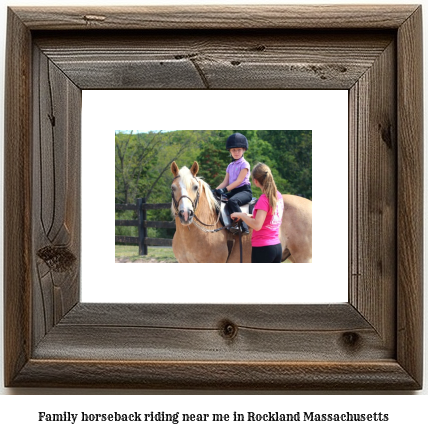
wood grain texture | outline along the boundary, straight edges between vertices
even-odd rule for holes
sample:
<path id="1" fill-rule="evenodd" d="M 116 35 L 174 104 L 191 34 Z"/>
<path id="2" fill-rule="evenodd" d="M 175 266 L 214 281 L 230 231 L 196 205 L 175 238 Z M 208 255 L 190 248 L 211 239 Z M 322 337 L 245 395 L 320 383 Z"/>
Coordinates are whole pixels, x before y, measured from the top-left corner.
<path id="1" fill-rule="evenodd" d="M 164 89 L 349 89 L 376 61 L 395 36 L 390 32 L 378 33 L 362 32 L 312 31 L 308 32 L 274 31 L 263 31 L 248 33 L 228 31 L 195 31 L 191 33 L 175 32 L 148 32 L 112 34 L 108 33 L 96 38 L 83 31 L 79 38 L 62 36 L 56 32 L 35 37 L 35 44 L 81 89 Z"/>
<path id="2" fill-rule="evenodd" d="M 33 257 L 34 282 L 33 297 L 33 310 L 43 313 L 33 317 L 33 347 L 43 338 L 79 300 L 80 282 L 80 270 L 78 258 L 80 254 L 80 121 L 81 91 L 44 55 L 35 47 L 33 51 L 33 92 L 34 96 L 33 119 L 33 201 L 32 205 L 33 219 L 33 248 L 36 253 Z"/>
<path id="3" fill-rule="evenodd" d="M 6 386 L 48 386 L 257 389 L 417 389 L 422 387 L 422 97 L 421 10 L 416 6 L 366 6 L 210 8 L 9 8 L 6 73 L 5 184 L 5 376 Z M 80 217 L 80 128 L 81 90 L 87 88 L 270 89 L 295 88 L 349 89 L 350 124 L 349 225 L 349 303 L 334 305 L 107 305 L 79 303 Z"/>
<path id="4" fill-rule="evenodd" d="M 340 363 L 320 362 L 316 363 L 300 362 L 295 363 L 281 362 L 201 362 L 197 361 L 191 362 L 111 362 L 102 360 L 88 361 L 69 360 L 65 361 L 51 360 L 30 360 L 15 379 L 15 386 L 62 387 L 80 387 L 166 389 L 176 388 L 187 389 L 256 390 L 372 390 L 413 390 L 419 386 L 398 363 L 391 361 L 356 363 Z"/>
<path id="5" fill-rule="evenodd" d="M 287 361 L 337 361 L 352 362 L 369 360 L 374 357 L 378 360 L 393 358 L 394 353 L 385 347 L 381 337 L 350 304 L 332 305 L 297 305 L 293 306 L 263 305 L 114 305 L 79 304 L 40 344 L 32 356 L 39 359 L 101 360 L 192 361 L 244 361 L 248 362 Z"/>
<path id="6" fill-rule="evenodd" d="M 398 85 L 397 89 L 398 107 L 398 138 L 400 145 L 398 152 L 398 217 L 397 300 L 400 307 L 397 320 L 397 339 L 398 345 L 397 358 L 402 365 L 417 381 L 422 382 L 423 358 L 423 347 L 416 342 L 422 342 L 423 318 L 423 203 L 424 199 L 423 190 L 423 78 L 422 51 L 422 8 L 420 7 L 400 28 L 398 35 L 398 46 L 407 48 L 400 50 L 398 58 Z"/>
<path id="7" fill-rule="evenodd" d="M 31 134 L 30 122 L 31 116 L 31 108 L 29 100 L 31 77 L 30 51 L 31 47 L 30 32 L 12 12 L 8 11 L 7 42 L 5 73 L 5 111 L 4 198 L 5 205 L 4 210 L 4 286 L 5 290 L 4 299 L 5 342 L 4 347 L 5 357 L 4 370 L 5 382 L 9 383 L 24 365 L 30 356 L 31 341 L 29 327 L 30 322 L 32 277 L 31 270 L 31 216 L 28 212 L 31 208 L 31 174 L 30 167 L 31 155 L 29 146 Z"/>
<path id="8" fill-rule="evenodd" d="M 396 288 L 396 272 L 397 242 L 395 229 L 397 224 L 396 217 L 397 194 L 396 189 L 397 175 L 396 171 L 397 163 L 396 85 L 395 64 L 396 51 L 395 43 L 391 42 L 374 64 L 358 81 L 350 93 L 352 104 L 350 112 L 351 128 L 355 127 L 354 135 L 350 136 L 350 181 L 353 188 L 350 212 L 351 256 L 351 278 L 350 301 L 375 329 L 391 349 L 395 348 L 396 310 L 395 292 Z"/>
<path id="9" fill-rule="evenodd" d="M 28 7 L 14 7 L 13 9 L 25 25 L 32 30 L 41 30 L 115 29 L 249 29 L 279 29 L 289 28 L 293 29 L 336 28 L 374 28 L 378 29 L 397 28 L 413 13 L 417 6 L 413 5 L 272 5 L 247 5 L 243 6 L 211 5 L 209 6 L 118 7 L 50 7 L 37 9 Z"/>
<path id="10" fill-rule="evenodd" d="M 324 305 L 298 304 L 284 305 L 207 304 L 118 304 L 78 303 L 62 321 L 63 325 L 114 326 L 127 326 L 164 328 L 184 328 L 216 330 L 223 324 L 228 321 L 243 327 L 248 327 L 256 329 L 295 331 L 311 330 L 328 331 L 336 330 L 345 332 L 352 330 L 371 330 L 372 328 L 353 306 L 347 303 L 340 304 Z"/>

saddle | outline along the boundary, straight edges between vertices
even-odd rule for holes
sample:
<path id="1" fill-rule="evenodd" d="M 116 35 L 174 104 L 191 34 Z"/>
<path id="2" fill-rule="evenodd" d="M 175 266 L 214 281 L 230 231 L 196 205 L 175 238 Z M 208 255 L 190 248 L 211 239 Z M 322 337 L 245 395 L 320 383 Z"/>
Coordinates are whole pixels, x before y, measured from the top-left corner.
<path id="1" fill-rule="evenodd" d="M 220 220 L 223 225 L 229 230 L 230 230 L 233 224 L 228 208 L 226 206 L 228 199 L 226 196 L 222 195 L 220 202 Z M 255 205 L 258 199 L 253 197 L 251 201 L 245 204 L 240 206 L 241 212 L 252 214 Z"/>
<path id="2" fill-rule="evenodd" d="M 223 229 L 227 229 L 231 234 L 236 235 L 236 225 L 234 225 L 232 220 L 228 209 L 226 206 L 228 199 L 225 195 L 222 195 L 221 198 L 217 198 L 220 202 L 219 219 L 222 225 L 222 227 L 215 230 L 215 232 Z M 240 210 L 245 213 L 252 214 L 256 203 L 258 199 L 253 197 L 251 201 L 245 204 L 240 206 Z M 226 261 L 227 263 L 232 252 L 235 242 L 235 237 L 230 235 L 227 239 L 228 256 Z M 240 262 L 243 263 L 243 248 L 242 243 L 241 232 L 242 231 L 238 230 L 239 235 L 240 255 Z"/>

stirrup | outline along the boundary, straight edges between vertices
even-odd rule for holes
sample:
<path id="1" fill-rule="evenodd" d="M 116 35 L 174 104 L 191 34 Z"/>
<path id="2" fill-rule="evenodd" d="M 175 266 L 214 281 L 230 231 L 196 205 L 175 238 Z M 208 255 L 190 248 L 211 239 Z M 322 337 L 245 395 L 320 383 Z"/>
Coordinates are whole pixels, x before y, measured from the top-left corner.
<path id="1" fill-rule="evenodd" d="M 229 228 L 229 231 L 233 234 L 237 234 L 242 231 L 241 230 L 239 223 L 237 224 L 235 224 Z"/>

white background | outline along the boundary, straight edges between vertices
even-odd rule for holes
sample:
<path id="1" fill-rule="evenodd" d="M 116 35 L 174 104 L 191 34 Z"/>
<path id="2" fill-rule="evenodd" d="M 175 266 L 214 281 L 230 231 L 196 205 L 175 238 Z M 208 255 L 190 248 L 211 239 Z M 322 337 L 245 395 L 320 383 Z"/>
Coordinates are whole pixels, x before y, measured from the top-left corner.
<path id="1" fill-rule="evenodd" d="M 347 243 L 348 237 L 348 151 L 348 94 L 346 90 L 324 91 L 203 91 L 83 91 L 83 130 L 82 159 L 83 163 L 82 204 L 82 302 L 158 302 L 187 303 L 334 303 L 347 301 L 348 281 Z M 279 268 L 271 264 L 114 264 L 113 220 L 114 188 L 114 131 L 131 130 L 149 130 L 280 129 L 313 130 L 313 264 L 284 264 Z M 238 108 L 224 101 L 240 101 Z"/>
<path id="2" fill-rule="evenodd" d="M 392 421 L 387 424 L 323 423 L 315 424 L 311 423 L 295 425 L 269 424 L 244 425 L 247 431 L 254 432 L 267 429 L 271 432 L 296 432 L 311 433 L 315 430 L 329 430 L 330 433 L 346 431 L 352 433 L 394 431 L 415 431 L 426 425 L 427 389 L 428 375 L 425 367 L 425 387 L 423 391 L 412 393 L 408 396 L 403 393 L 393 393 L 388 396 L 378 393 L 359 394 L 355 392 L 339 394 L 310 394 L 281 391 L 265 396 L 244 396 L 233 391 L 224 396 L 223 392 L 209 391 L 201 396 L 194 396 L 191 391 L 179 391 L 183 396 L 163 396 L 164 392 L 155 393 L 155 396 L 145 396 L 146 391 L 117 391 L 70 389 L 1 389 L 3 372 L 0 372 L 0 417 L 1 430 L 6 432 L 27 429 L 33 432 L 47 432 L 70 431 L 88 432 L 96 427 L 104 432 L 117 432 L 118 428 L 131 432 L 153 432 L 161 427 L 163 431 L 176 431 L 184 428 L 188 432 L 195 431 L 216 432 L 220 429 L 224 432 L 236 432 L 236 425 L 219 426 L 213 423 L 202 425 L 197 424 L 185 425 L 133 426 L 110 424 L 84 426 L 65 424 L 40 424 L 37 420 L 38 411 L 56 412 L 71 411 L 103 412 L 112 411 L 149 411 L 211 412 L 256 411 L 310 411 L 329 412 L 333 411 L 388 412 Z M 34 0 L 28 1 L 8 0 L 7 5 L 110 5 L 123 3 L 116 0 L 88 0 L 62 1 Z M 0 77 L 4 78 L 4 51 L 6 20 L 6 2 L 2 0 L 2 7 L 0 11 Z M 182 4 L 186 1 L 152 1 L 148 3 L 141 0 L 126 0 L 126 4 Z M 414 1 L 399 1 L 387 0 L 363 1 L 353 0 L 349 3 L 371 3 L 382 4 L 401 3 L 414 4 Z M 311 0 L 297 2 L 301 4 L 330 3 L 345 3 L 338 1 L 322 1 Z M 234 0 L 236 4 L 260 3 L 260 1 L 242 0 Z M 0 146 L 3 146 L 3 123 L 0 123 Z M 192 2 L 188 0 L 187 4 L 201 3 L 206 4 L 218 2 L 207 0 L 200 2 Z M 426 51 L 428 46 L 425 35 L 424 42 L 424 59 L 428 58 Z M 0 148 L 0 172 L 2 169 L 3 152 Z M 0 257 L 3 257 L 3 243 L 0 239 Z M 426 14 L 424 12 L 424 29 L 428 29 Z M 0 100 L 3 101 L 4 89 L 0 86 Z M 3 336 L 3 322 L 0 321 L 0 336 Z M 0 114 L 3 119 L 3 105 L 0 105 Z M 424 101 L 428 101 L 425 84 Z M 2 364 L 3 357 L 1 345 L 0 350 L 0 359 Z M 2 302 L 0 298 L 0 317 L 2 314 Z M 89 394 L 100 394 L 105 396 L 93 397 Z M 425 300 L 425 313 L 428 304 Z M 268 3 L 280 3 L 273 0 Z M 0 260 L 0 272 L 3 265 Z M 120 398 L 114 394 L 123 394 Z M 177 392 L 169 391 L 171 395 Z M 425 108 L 425 117 L 428 112 Z M 425 77 L 427 69 L 425 64 Z"/>

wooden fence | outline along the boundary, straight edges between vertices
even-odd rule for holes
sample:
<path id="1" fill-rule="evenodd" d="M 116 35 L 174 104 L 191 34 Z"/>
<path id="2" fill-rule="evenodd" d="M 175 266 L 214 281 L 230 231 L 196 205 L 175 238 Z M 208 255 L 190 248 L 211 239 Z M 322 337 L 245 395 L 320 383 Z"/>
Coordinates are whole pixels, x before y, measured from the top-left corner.
<path id="1" fill-rule="evenodd" d="M 132 210 L 137 211 L 137 220 L 115 220 L 115 226 L 134 226 L 138 227 L 138 237 L 122 236 L 115 236 L 115 242 L 139 246 L 139 255 L 147 255 L 147 246 L 172 246 L 172 239 L 158 238 L 147 238 L 147 228 L 175 228 L 175 221 L 170 222 L 162 221 L 147 221 L 147 210 L 163 209 L 167 209 L 171 207 L 171 203 L 147 204 L 145 198 L 138 198 L 135 204 L 115 204 L 115 210 Z"/>

